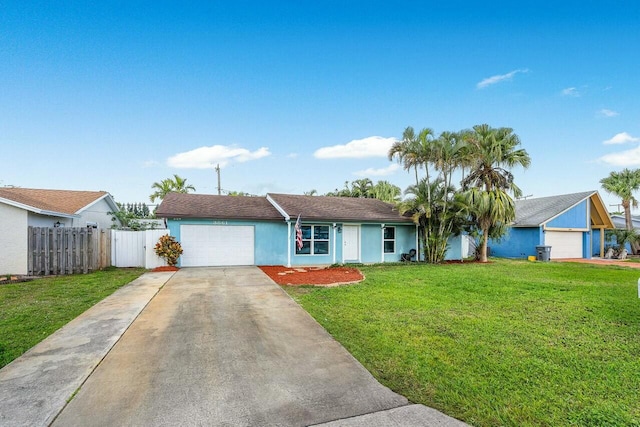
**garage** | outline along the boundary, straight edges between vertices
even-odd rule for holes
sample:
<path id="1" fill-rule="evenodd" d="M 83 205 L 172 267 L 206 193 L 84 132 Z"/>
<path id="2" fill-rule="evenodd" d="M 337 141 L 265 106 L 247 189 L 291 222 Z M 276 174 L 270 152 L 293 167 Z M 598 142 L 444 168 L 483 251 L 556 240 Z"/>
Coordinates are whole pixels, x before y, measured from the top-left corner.
<path id="1" fill-rule="evenodd" d="M 180 240 L 183 250 L 181 258 L 181 266 L 185 267 L 208 266 L 227 266 L 254 265 L 254 226 L 208 225 L 180 225 Z"/>
<path id="2" fill-rule="evenodd" d="M 583 258 L 583 232 L 565 231 L 545 231 L 545 245 L 551 246 L 551 259 L 572 258 Z"/>

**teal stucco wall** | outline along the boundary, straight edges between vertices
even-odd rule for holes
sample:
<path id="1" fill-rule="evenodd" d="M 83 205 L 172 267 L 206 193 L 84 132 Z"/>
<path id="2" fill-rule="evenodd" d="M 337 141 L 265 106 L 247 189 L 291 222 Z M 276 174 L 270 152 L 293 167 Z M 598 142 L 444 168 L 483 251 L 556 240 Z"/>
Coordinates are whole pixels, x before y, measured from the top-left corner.
<path id="1" fill-rule="evenodd" d="M 343 242 L 342 223 L 314 222 L 302 222 L 302 225 L 327 225 L 329 229 L 329 253 L 321 255 L 297 255 L 295 249 L 295 236 L 294 221 L 289 225 L 285 222 L 201 219 L 167 219 L 167 226 L 173 236 L 180 242 L 180 225 L 211 225 L 242 226 L 250 225 L 254 227 L 254 258 L 256 265 L 287 265 L 289 252 L 292 266 L 329 265 L 336 263 L 342 263 Z M 362 224 L 360 228 L 360 262 L 367 263 L 377 263 L 382 261 L 382 231 L 381 224 Z M 396 251 L 392 254 L 384 254 L 384 262 L 396 262 L 400 260 L 400 254 L 415 248 L 415 227 L 412 223 L 407 225 L 401 224 L 396 226 Z"/>
<path id="2" fill-rule="evenodd" d="M 415 226 L 411 224 L 385 224 L 395 227 L 395 252 L 382 255 L 383 242 L 382 227 L 381 223 L 369 224 L 350 224 L 345 225 L 359 225 L 360 232 L 359 236 L 360 242 L 359 252 L 360 256 L 358 262 L 365 263 L 398 262 L 402 253 L 406 253 L 415 248 Z M 293 237 L 290 243 L 292 256 L 291 265 L 328 265 L 343 262 L 344 235 L 342 231 L 345 223 L 335 223 L 303 222 L 303 225 L 330 225 L 330 253 L 326 255 L 295 255 L 295 250 Z"/>
<path id="3" fill-rule="evenodd" d="M 186 219 L 176 220 L 168 219 L 167 226 L 170 231 L 172 236 L 175 236 L 177 241 L 181 241 L 180 230 L 180 225 L 201 225 L 254 226 L 254 258 L 256 265 L 283 265 L 286 261 L 286 242 L 287 224 L 283 222 L 235 221 L 231 220 L 195 219 Z M 282 256 L 284 251 L 284 259 Z"/>

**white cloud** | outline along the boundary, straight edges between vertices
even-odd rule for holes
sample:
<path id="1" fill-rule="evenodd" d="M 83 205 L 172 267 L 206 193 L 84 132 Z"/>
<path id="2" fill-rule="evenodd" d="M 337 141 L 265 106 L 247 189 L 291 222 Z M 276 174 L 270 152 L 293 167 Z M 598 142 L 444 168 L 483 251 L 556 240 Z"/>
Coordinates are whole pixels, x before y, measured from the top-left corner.
<path id="1" fill-rule="evenodd" d="M 634 142 L 640 142 L 640 138 L 634 137 L 629 134 L 626 132 L 622 132 L 617 134 L 611 138 L 602 142 L 606 145 L 622 144 Z"/>
<path id="2" fill-rule="evenodd" d="M 374 169 L 376 168 L 370 168 L 352 173 L 357 176 L 365 177 L 380 176 L 387 176 L 392 174 L 401 167 L 395 163 L 388 166 L 389 167 Z"/>
<path id="3" fill-rule="evenodd" d="M 526 69 L 518 69 L 502 75 L 497 75 L 483 79 L 483 80 L 477 83 L 477 88 L 480 89 L 499 83 L 506 80 L 510 80 L 518 73 L 526 73 L 530 70 Z"/>
<path id="4" fill-rule="evenodd" d="M 614 117 L 619 115 L 619 113 L 615 111 L 607 109 L 602 109 L 599 111 L 599 115 L 605 117 Z"/>
<path id="5" fill-rule="evenodd" d="M 561 93 L 562 93 L 563 96 L 580 97 L 580 93 L 576 87 L 570 87 L 563 89 Z"/>
<path id="6" fill-rule="evenodd" d="M 289 158 L 293 159 L 298 157 L 298 153 L 291 153 L 286 156 L 288 158 Z"/>
<path id="7" fill-rule="evenodd" d="M 222 168 L 232 161 L 243 162 L 259 159 L 270 155 L 269 149 L 264 147 L 252 152 L 246 149 L 232 146 L 213 145 L 215 146 L 201 147 L 190 151 L 179 153 L 167 159 L 167 165 L 171 167 L 180 168 L 205 169 L 212 168 L 219 164 Z"/>
<path id="8" fill-rule="evenodd" d="M 385 138 L 377 136 L 372 136 L 363 139 L 355 140 L 343 145 L 338 145 L 321 148 L 315 151 L 314 156 L 319 159 L 346 158 L 386 157 L 391 147 L 396 140 L 395 138 Z"/>
<path id="9" fill-rule="evenodd" d="M 640 166 L 640 146 L 632 149 L 620 152 L 608 154 L 601 157 L 600 160 L 608 164 L 615 166 L 625 167 Z"/>

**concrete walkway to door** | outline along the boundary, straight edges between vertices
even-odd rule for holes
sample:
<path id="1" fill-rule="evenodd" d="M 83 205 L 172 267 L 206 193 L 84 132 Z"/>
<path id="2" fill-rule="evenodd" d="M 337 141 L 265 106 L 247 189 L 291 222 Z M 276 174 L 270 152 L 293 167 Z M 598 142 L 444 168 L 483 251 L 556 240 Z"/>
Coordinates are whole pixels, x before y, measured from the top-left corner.
<path id="1" fill-rule="evenodd" d="M 240 268 L 192 268 L 180 270 L 164 285 L 84 383 L 76 395 L 55 419 L 53 426 L 161 425 L 297 426 L 326 424 L 332 426 L 461 426 L 465 424 L 422 405 L 414 405 L 380 384 L 337 342 L 257 267 Z"/>

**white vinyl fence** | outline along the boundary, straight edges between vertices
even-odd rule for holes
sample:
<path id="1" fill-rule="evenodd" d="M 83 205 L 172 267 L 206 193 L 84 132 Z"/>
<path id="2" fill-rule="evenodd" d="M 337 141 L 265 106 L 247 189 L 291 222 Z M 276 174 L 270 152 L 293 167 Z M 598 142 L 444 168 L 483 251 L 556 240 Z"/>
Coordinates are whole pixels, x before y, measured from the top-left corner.
<path id="1" fill-rule="evenodd" d="M 163 229 L 159 230 L 132 231 L 118 230 L 111 230 L 112 234 L 111 239 L 111 261 L 113 266 L 118 267 L 143 267 L 149 269 L 167 265 L 163 258 L 158 257 L 155 253 L 154 248 L 160 237 L 166 234 L 170 234 L 168 229 Z"/>

